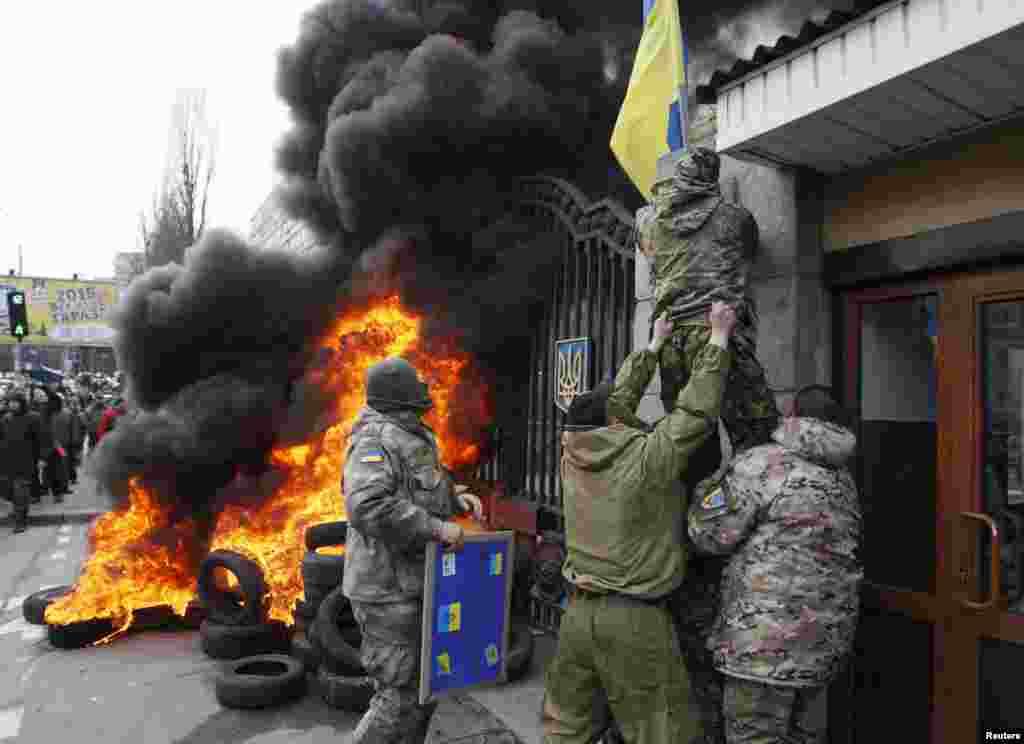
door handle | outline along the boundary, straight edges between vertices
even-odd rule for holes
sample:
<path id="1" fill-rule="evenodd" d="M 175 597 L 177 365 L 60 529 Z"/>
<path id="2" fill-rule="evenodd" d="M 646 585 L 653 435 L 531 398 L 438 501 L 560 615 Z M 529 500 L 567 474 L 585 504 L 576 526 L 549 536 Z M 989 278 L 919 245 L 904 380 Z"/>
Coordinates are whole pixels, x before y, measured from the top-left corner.
<path id="1" fill-rule="evenodd" d="M 984 610 L 989 609 L 997 605 L 1000 599 L 1000 539 L 999 528 L 995 521 L 987 514 L 972 512 L 961 512 L 960 517 L 962 521 L 981 523 L 988 529 L 991 539 L 990 562 L 990 585 L 988 599 L 984 602 L 975 602 L 967 598 L 968 595 L 959 596 L 959 600 L 963 606 L 975 610 Z M 961 550 L 960 559 L 961 563 L 959 571 L 960 583 L 966 587 L 972 574 L 971 567 L 964 563 L 965 557 Z M 977 552 L 971 550 L 968 554 L 973 555 Z M 975 563 L 979 558 L 975 557 Z"/>

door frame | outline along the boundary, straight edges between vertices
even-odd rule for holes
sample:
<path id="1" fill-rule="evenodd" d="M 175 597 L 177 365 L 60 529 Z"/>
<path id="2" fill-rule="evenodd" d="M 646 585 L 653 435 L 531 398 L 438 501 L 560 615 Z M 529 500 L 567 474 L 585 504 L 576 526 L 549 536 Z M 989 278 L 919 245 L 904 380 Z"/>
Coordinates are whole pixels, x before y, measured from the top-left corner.
<path id="1" fill-rule="evenodd" d="M 844 385 L 843 395 L 846 406 L 860 412 L 861 362 L 861 330 L 864 305 L 903 300 L 925 295 L 936 295 L 938 308 L 936 412 L 937 446 L 935 550 L 932 592 L 926 592 L 878 584 L 865 579 L 862 585 L 861 597 L 862 609 L 874 609 L 902 616 L 914 621 L 929 623 L 932 629 L 931 688 L 928 693 L 931 701 L 931 742 L 952 744 L 956 739 L 944 739 L 944 708 L 950 692 L 942 685 L 945 653 L 947 644 L 942 630 L 947 612 L 941 597 L 945 587 L 944 577 L 948 572 L 948 552 L 946 548 L 944 513 L 955 504 L 955 494 L 951 487 L 949 458 L 943 456 L 947 449 L 955 444 L 955 438 L 946 435 L 952 425 L 952 412 L 946 402 L 945 392 L 952 386 L 943 366 L 943 330 L 947 321 L 943 313 L 948 297 L 948 282 L 941 277 L 922 281 L 905 282 L 877 287 L 844 291 L 841 296 L 845 350 L 843 377 Z"/>
<path id="2" fill-rule="evenodd" d="M 842 371 L 844 404 L 860 411 L 861 329 L 864 305 L 930 294 L 937 295 L 936 394 L 937 459 L 935 567 L 932 593 L 875 584 L 864 579 L 861 608 L 881 610 L 930 624 L 932 629 L 931 702 L 930 741 L 934 744 L 955 744 L 976 739 L 979 723 L 980 643 L 983 637 L 1024 644 L 1024 616 L 1006 613 L 1003 602 L 985 611 L 964 606 L 958 596 L 961 568 L 972 586 L 978 585 L 978 564 L 974 558 L 964 566 L 964 553 L 956 551 L 964 534 L 960 516 L 961 512 L 983 512 L 984 405 L 981 307 L 986 303 L 1024 299 L 1024 266 L 979 272 L 942 274 L 924 280 L 889 284 L 879 287 L 841 290 L 838 305 L 841 309 L 845 356 Z"/>

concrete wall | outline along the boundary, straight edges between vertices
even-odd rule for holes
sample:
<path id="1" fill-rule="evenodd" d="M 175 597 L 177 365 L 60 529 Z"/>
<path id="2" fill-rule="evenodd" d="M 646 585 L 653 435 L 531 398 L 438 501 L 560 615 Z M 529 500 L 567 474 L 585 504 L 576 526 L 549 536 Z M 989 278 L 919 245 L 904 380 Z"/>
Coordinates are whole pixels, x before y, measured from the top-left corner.
<path id="1" fill-rule="evenodd" d="M 836 251 L 947 226 L 980 220 L 1000 214 L 1024 209 L 1024 126 L 1020 120 L 924 149 L 907 159 L 835 177 L 826 185 L 824 201 L 824 250 Z"/>
<path id="2" fill-rule="evenodd" d="M 751 164 L 723 156 L 722 167 L 723 194 L 752 212 L 759 226 L 760 244 L 751 279 L 753 294 L 760 316 L 758 354 L 772 388 L 794 388 L 815 383 L 829 384 L 831 380 L 831 305 L 829 295 L 821 282 L 823 182 L 813 174 Z M 648 261 L 638 251 L 636 265 L 636 308 L 634 334 L 634 348 L 647 343 L 653 302 Z M 698 113 L 691 131 L 691 144 L 710 146 L 714 144 L 713 118 Z M 640 415 L 651 422 L 664 415 L 655 380 L 641 404 Z M 787 405 L 791 395 L 777 394 L 780 406 Z M 667 158 L 661 167 L 671 167 Z"/>

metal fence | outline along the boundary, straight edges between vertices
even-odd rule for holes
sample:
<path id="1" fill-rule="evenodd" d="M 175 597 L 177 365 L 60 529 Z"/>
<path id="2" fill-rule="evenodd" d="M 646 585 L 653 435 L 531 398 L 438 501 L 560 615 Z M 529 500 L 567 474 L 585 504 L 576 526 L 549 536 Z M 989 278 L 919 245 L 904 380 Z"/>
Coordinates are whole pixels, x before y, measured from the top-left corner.
<path id="1" fill-rule="evenodd" d="M 511 426 L 522 436 L 503 438 L 494 458 L 480 468 L 480 476 L 492 480 L 503 477 L 510 492 L 536 506 L 545 529 L 565 534 L 559 468 L 562 415 L 555 405 L 556 375 L 556 340 L 589 336 L 593 345 L 592 384 L 611 378 L 631 349 L 635 300 L 635 257 L 632 238 L 633 219 L 623 206 L 608 199 L 591 204 L 582 193 L 566 181 L 545 176 L 524 180 L 520 200 L 523 218 L 550 236 L 549 249 L 561 252 L 562 260 L 553 284 L 551 296 L 535 324 L 530 349 L 529 379 L 521 409 L 526 415 L 525 426 Z M 543 629 L 556 630 L 561 610 L 556 604 L 535 599 L 531 608 L 532 620 Z M 511 459 L 510 446 L 521 449 Z M 509 468 L 510 461 L 519 467 Z"/>

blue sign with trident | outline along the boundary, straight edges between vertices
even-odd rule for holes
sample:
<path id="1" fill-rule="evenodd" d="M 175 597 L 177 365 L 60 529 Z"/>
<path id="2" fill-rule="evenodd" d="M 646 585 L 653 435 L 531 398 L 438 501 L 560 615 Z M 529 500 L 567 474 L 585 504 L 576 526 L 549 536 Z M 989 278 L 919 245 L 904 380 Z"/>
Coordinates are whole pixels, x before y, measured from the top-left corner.
<path id="1" fill-rule="evenodd" d="M 562 412 L 566 413 L 574 398 L 590 389 L 591 358 L 593 344 L 589 336 L 556 341 L 556 350 L 555 403 Z"/>

